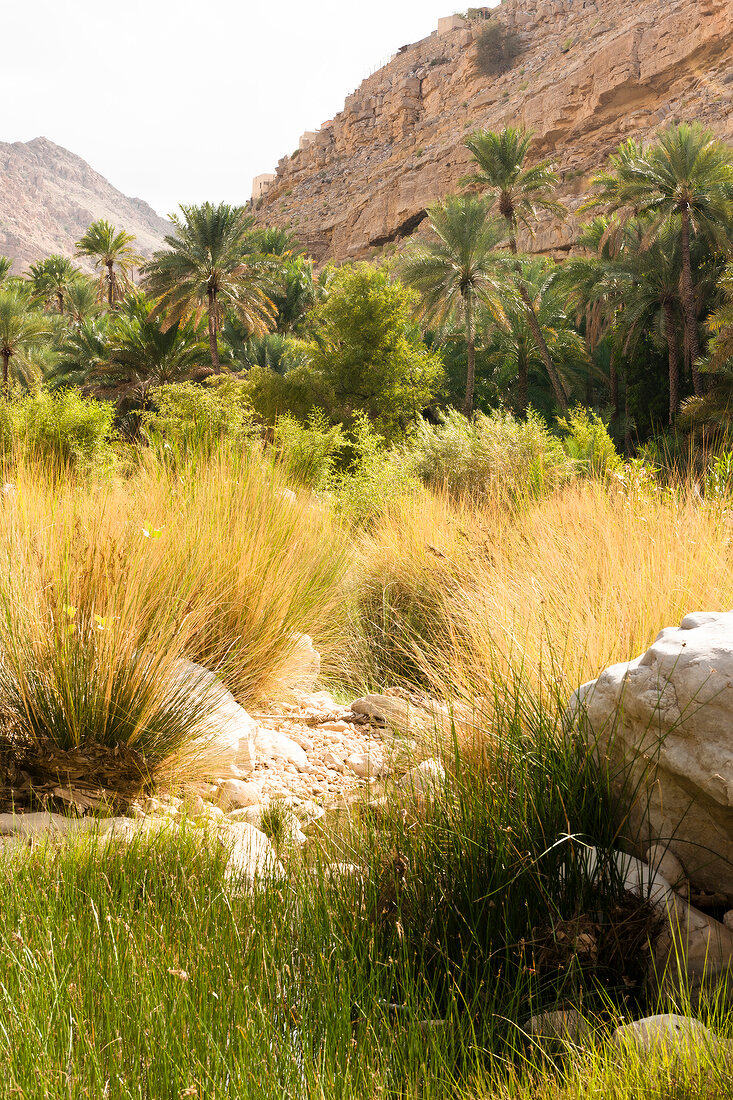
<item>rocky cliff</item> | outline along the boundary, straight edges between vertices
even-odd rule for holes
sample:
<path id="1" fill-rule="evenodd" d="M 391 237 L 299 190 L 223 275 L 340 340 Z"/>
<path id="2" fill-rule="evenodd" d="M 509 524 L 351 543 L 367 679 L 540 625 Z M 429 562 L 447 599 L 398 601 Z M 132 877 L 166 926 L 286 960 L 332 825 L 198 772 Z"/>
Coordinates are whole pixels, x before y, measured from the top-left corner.
<path id="1" fill-rule="evenodd" d="M 517 35 L 522 50 L 511 71 L 492 79 L 474 72 L 475 42 L 483 23 L 442 20 L 439 32 L 402 50 L 346 99 L 344 110 L 316 133 L 304 135 L 297 153 L 280 161 L 275 178 L 257 186 L 262 195 L 255 203 L 259 219 L 278 225 L 292 224 L 317 260 L 360 258 L 414 230 L 430 202 L 452 191 L 469 168 L 470 156 L 462 143 L 464 136 L 476 129 L 523 125 L 535 131 L 532 157 L 554 157 L 562 179 L 560 197 L 572 212 L 566 223 L 544 222 L 530 246 L 540 252 L 570 249 L 578 222 L 573 215 L 586 193 L 590 177 L 620 141 L 630 136 L 647 139 L 673 120 L 698 119 L 720 136 L 733 141 L 733 0 L 506 0 L 491 16 Z"/>
<path id="2" fill-rule="evenodd" d="M 137 249 L 147 255 L 161 245 L 164 234 L 170 230 L 169 223 L 158 216 L 151 207 L 140 199 L 126 197 L 79 157 L 45 138 L 39 137 L 27 143 L 0 143 L 0 253 L 14 259 L 14 273 L 19 274 L 32 262 L 52 253 L 73 256 L 75 243 L 93 220 L 103 218 L 135 235 Z"/>

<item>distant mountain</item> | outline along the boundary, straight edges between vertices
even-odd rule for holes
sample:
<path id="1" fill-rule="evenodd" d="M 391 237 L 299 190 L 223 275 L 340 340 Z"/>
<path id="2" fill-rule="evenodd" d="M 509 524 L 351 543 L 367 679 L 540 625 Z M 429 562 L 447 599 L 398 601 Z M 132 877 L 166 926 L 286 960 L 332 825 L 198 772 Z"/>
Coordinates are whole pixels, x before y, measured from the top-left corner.
<path id="1" fill-rule="evenodd" d="M 78 156 L 42 136 L 25 143 L 0 143 L 0 253 L 14 259 L 13 274 L 20 274 L 32 263 L 54 252 L 73 257 L 76 243 L 91 222 L 102 218 L 135 235 L 137 249 L 146 256 L 161 246 L 163 235 L 170 231 L 170 222 L 160 217 L 142 199 L 126 197 Z"/>

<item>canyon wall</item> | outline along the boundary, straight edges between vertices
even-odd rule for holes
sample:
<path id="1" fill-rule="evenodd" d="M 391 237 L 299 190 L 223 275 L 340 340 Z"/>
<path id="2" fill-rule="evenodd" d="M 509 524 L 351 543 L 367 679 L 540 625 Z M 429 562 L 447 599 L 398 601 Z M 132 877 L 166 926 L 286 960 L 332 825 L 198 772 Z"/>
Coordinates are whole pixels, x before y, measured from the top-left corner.
<path id="1" fill-rule="evenodd" d="M 579 223 L 574 213 L 587 193 L 589 181 L 620 141 L 632 136 L 646 141 L 675 120 L 698 120 L 733 144 L 733 0 L 506 0 L 491 16 L 517 35 L 522 49 L 511 71 L 490 79 L 474 72 L 475 41 L 484 23 L 447 19 L 433 35 L 402 50 L 346 99 L 344 110 L 314 133 L 305 135 L 298 152 L 281 160 L 272 179 L 260 177 L 254 205 L 259 222 L 291 226 L 317 261 L 363 258 L 411 233 L 424 218 L 427 205 L 455 189 L 472 164 L 462 139 L 476 129 L 523 125 L 536 133 L 530 157 L 555 159 L 562 182 L 559 197 L 571 210 L 567 221 L 543 220 L 533 241 L 524 240 L 524 248 L 559 253 L 570 249 Z"/>

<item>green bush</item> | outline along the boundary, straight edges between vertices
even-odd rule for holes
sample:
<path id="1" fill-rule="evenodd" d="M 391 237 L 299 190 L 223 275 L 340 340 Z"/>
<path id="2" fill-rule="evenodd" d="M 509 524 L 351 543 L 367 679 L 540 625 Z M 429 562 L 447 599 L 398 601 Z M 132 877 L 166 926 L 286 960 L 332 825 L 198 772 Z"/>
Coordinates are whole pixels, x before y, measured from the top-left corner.
<path id="1" fill-rule="evenodd" d="M 204 386 L 188 382 L 167 384 L 154 389 L 151 394 L 153 410 L 143 415 L 143 430 L 148 441 L 162 452 L 167 451 L 173 458 L 196 453 L 210 453 L 221 441 L 246 442 L 256 434 L 253 425 L 253 415 L 244 381 L 226 376 L 218 376 L 208 380 Z"/>
<path id="2" fill-rule="evenodd" d="M 509 30 L 497 20 L 490 20 L 482 30 L 477 40 L 474 67 L 477 74 L 484 76 L 491 77 L 500 75 L 512 68 L 516 59 L 521 54 L 521 46 L 518 36 Z"/>
<path id="3" fill-rule="evenodd" d="M 0 446 L 5 457 L 40 459 L 47 463 L 67 468 L 86 469 L 101 469 L 113 463 L 112 437 L 115 410 L 111 404 L 80 396 L 76 391 L 70 390 L 54 393 L 42 390 L 0 405 Z"/>
<path id="4" fill-rule="evenodd" d="M 292 416 L 287 414 L 279 418 L 274 429 L 275 446 L 279 464 L 288 478 L 303 486 L 315 489 L 326 487 L 330 481 L 336 461 L 347 443 L 340 425 L 331 425 L 323 411 L 317 409 L 312 411 L 304 425 Z"/>
<path id="5" fill-rule="evenodd" d="M 568 413 L 567 417 L 558 419 L 558 425 L 564 434 L 563 444 L 568 455 L 587 471 L 589 475 L 602 477 L 621 469 L 622 461 L 616 450 L 603 420 L 592 411 L 581 406 L 577 406 Z"/>
<path id="6" fill-rule="evenodd" d="M 369 527 L 380 517 L 389 505 L 411 491 L 417 484 L 414 476 L 400 454 L 388 449 L 382 437 L 375 433 L 366 414 L 356 413 L 348 436 L 348 445 L 345 451 L 346 467 L 334 475 L 331 482 L 336 510 L 354 526 Z"/>
<path id="7" fill-rule="evenodd" d="M 541 417 L 531 410 L 526 421 L 518 421 L 509 412 L 496 411 L 487 416 L 478 412 L 471 422 L 456 410 L 451 410 L 439 426 L 420 425 L 409 452 L 411 465 L 422 481 L 434 488 L 444 487 L 452 494 L 486 494 L 494 492 L 517 499 L 526 495 L 537 496 L 555 487 L 569 476 L 571 468 L 560 441 L 550 433 Z"/>

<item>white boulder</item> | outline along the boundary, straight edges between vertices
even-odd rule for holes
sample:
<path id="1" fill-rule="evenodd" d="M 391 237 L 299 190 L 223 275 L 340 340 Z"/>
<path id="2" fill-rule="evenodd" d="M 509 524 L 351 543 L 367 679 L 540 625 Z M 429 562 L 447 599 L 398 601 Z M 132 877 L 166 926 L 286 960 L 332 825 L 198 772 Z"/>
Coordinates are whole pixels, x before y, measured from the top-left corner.
<path id="1" fill-rule="evenodd" d="M 597 743 L 599 754 L 607 761 L 614 788 L 622 803 L 631 807 L 626 832 L 642 851 L 659 842 L 680 859 L 692 883 L 708 892 L 726 895 L 733 905 L 733 612 L 689 614 L 678 627 L 663 630 L 648 651 L 634 661 L 609 667 L 596 680 L 585 685 L 574 695 L 570 708 Z"/>
<path id="2" fill-rule="evenodd" d="M 655 1056 L 666 1064 L 680 1061 L 698 1070 L 712 1067 L 722 1061 L 727 1064 L 733 1053 L 730 1042 L 722 1039 L 698 1019 L 674 1014 L 661 1014 L 635 1021 L 617 1028 L 612 1035 L 611 1041 L 621 1052 L 632 1050 L 639 1054 Z"/>
<path id="3" fill-rule="evenodd" d="M 197 728 L 202 753 L 212 758 L 212 767 L 220 769 L 227 765 L 235 765 L 243 775 L 254 771 L 255 759 L 255 738 L 258 728 L 257 724 L 226 688 L 216 674 L 193 662 L 181 660 L 178 664 L 176 676 L 179 684 L 189 687 L 192 694 L 200 695 L 210 706 L 210 712 Z"/>
<path id="4" fill-rule="evenodd" d="M 266 835 L 249 822 L 237 821 L 220 825 L 218 837 L 230 853 L 226 868 L 226 877 L 237 882 L 251 885 L 259 881 L 284 877 L 284 870 L 278 859 L 274 849 Z"/>
<path id="5" fill-rule="evenodd" d="M 254 805 L 258 803 L 261 797 L 259 788 L 254 782 L 248 782 L 237 779 L 227 779 L 221 785 L 216 797 L 216 803 L 224 812 Z"/>
<path id="6" fill-rule="evenodd" d="M 260 727 L 255 738 L 255 752 L 258 760 L 266 762 L 291 763 L 299 770 L 304 770 L 308 763 L 307 755 L 304 749 L 288 736 L 275 730 L 267 729 Z"/>

